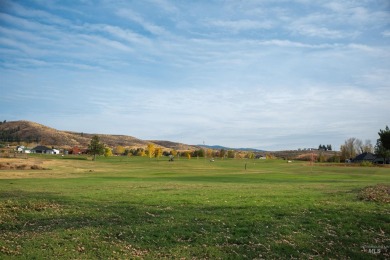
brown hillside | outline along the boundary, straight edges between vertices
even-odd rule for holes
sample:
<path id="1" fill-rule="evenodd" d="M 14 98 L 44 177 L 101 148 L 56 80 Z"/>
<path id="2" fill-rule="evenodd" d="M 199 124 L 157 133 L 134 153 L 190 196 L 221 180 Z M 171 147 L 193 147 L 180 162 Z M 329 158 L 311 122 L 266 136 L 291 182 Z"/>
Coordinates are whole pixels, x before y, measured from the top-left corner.
<path id="1" fill-rule="evenodd" d="M 122 135 L 117 135 L 97 134 L 87 134 L 83 133 L 83 134 L 72 132 L 66 132 L 75 135 L 81 135 L 88 140 L 87 145 L 88 145 L 91 139 L 94 135 L 98 135 L 101 141 L 102 142 L 108 146 L 111 147 L 121 146 L 134 148 L 137 147 L 145 148 L 149 142 L 130 136 Z"/>
<path id="2" fill-rule="evenodd" d="M 21 120 L 23 121 L 12 121 L 0 124 L 0 133 L 6 132 L 14 138 L 21 142 L 38 143 L 42 145 L 52 146 L 64 148 L 68 148 L 76 146 L 83 147 L 87 147 L 91 139 L 95 134 L 79 133 L 68 131 L 61 131 L 33 122 Z M 123 146 L 133 148 L 145 148 L 148 143 L 152 142 L 161 147 L 164 148 L 179 150 L 194 150 L 195 148 L 191 146 L 183 144 L 166 141 L 147 141 L 135 138 L 136 137 L 121 135 L 109 135 L 97 134 L 103 143 L 110 147 Z"/>
<path id="3" fill-rule="evenodd" d="M 88 144 L 89 140 L 88 138 L 71 134 L 48 127 L 34 122 L 26 121 L 10 121 L 12 122 L 7 122 L 0 125 L 0 131 L 16 131 L 11 135 L 19 137 L 20 141 L 27 142 L 32 142 L 39 143 L 43 145 L 49 145 L 65 147 L 69 147 L 77 145 L 84 146 Z"/>
<path id="4" fill-rule="evenodd" d="M 178 151 L 186 151 L 193 150 L 197 149 L 197 147 L 184 144 L 175 142 L 167 141 L 153 140 L 148 141 L 151 142 L 160 146 L 163 147 L 171 149 Z"/>

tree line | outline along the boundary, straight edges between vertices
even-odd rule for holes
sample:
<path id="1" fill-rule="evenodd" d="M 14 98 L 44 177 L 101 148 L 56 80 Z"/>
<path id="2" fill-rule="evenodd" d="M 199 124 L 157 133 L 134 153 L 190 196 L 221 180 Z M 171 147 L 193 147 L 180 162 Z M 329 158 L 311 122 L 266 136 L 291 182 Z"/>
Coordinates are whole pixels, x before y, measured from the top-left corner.
<path id="1" fill-rule="evenodd" d="M 340 148 L 340 155 L 342 160 L 352 159 L 358 155 L 366 152 L 369 153 L 374 153 L 378 156 L 385 159 L 390 157 L 390 130 L 387 125 L 384 130 L 380 129 L 379 133 L 378 131 L 379 139 L 378 137 L 375 147 L 370 140 L 365 140 L 364 142 L 360 139 L 354 137 L 347 139 L 344 143 Z"/>
<path id="2" fill-rule="evenodd" d="M 332 151 L 332 146 L 329 144 L 325 146 L 325 145 L 320 144 L 318 148 L 318 150 L 325 151 Z"/>
<path id="3" fill-rule="evenodd" d="M 227 150 L 223 149 L 217 150 L 202 148 L 192 151 L 184 151 L 180 152 L 172 149 L 168 151 L 166 149 L 165 151 L 160 147 L 156 147 L 154 143 L 149 143 L 146 148 L 139 148 L 127 149 L 122 146 L 118 146 L 112 149 L 104 145 L 100 140 L 98 136 L 93 136 L 89 145 L 88 146 L 88 154 L 92 154 L 95 160 L 97 155 L 112 156 L 112 155 L 131 156 L 145 156 L 151 158 L 159 158 L 162 156 L 178 157 L 182 157 L 190 159 L 194 157 L 196 158 L 200 157 L 205 158 L 235 158 L 239 153 L 233 150 Z M 256 154 L 252 152 L 243 153 L 245 152 L 240 152 L 240 154 L 243 158 L 254 159 Z M 270 155 L 267 155 L 267 158 L 274 158 Z"/>

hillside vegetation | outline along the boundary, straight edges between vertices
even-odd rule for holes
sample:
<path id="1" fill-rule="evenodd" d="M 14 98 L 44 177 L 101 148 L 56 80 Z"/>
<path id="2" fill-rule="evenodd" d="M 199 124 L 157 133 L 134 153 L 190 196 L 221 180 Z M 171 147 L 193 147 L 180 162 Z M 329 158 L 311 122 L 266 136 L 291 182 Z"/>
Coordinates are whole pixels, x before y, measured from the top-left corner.
<path id="1" fill-rule="evenodd" d="M 113 147 L 119 146 L 132 147 L 146 147 L 148 143 L 152 142 L 156 144 L 158 147 L 181 150 L 192 150 L 197 149 L 192 146 L 179 143 L 164 141 L 152 141 L 142 140 L 131 136 L 123 135 L 95 134 L 58 130 L 44 125 L 29 121 L 22 120 L 20 121 L 15 121 L 5 122 L 0 124 L 0 141 L 11 142 L 15 142 L 38 143 L 44 145 L 48 145 L 57 147 L 68 148 L 76 146 L 83 147 L 87 147 L 93 135 L 98 135 L 101 141 L 108 146 Z"/>

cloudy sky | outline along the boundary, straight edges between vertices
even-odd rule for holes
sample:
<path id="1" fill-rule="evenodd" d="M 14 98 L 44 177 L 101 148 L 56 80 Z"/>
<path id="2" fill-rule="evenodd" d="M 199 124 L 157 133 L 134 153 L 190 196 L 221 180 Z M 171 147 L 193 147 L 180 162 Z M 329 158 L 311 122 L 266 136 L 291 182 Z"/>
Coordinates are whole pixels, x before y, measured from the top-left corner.
<path id="1" fill-rule="evenodd" d="M 349 137 L 369 139 L 375 144 L 379 130 L 390 124 L 390 2 L 386 0 L 290 0 L 254 0 L 250 1 L 228 0 L 186 1 L 162 0 L 118 1 L 114 0 L 76 1 L 32 0 L 20 1 L 0 0 L 0 120 L 30 120 L 59 129 L 82 132 L 131 135 L 143 139 L 169 140 L 191 144 L 216 144 L 233 147 L 251 147 L 269 150 L 294 149 L 329 144 L 337 149 Z"/>

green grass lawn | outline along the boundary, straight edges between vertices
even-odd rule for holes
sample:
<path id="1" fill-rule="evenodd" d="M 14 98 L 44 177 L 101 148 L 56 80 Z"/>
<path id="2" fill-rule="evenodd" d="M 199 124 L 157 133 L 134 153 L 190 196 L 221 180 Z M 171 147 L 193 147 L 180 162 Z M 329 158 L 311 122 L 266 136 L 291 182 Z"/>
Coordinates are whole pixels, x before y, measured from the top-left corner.
<path id="1" fill-rule="evenodd" d="M 77 157 L 44 157 L 34 156 L 24 160 L 39 163 L 50 170 L 0 170 L 0 259 L 163 259 L 263 259 L 307 258 L 362 259 L 390 258 L 390 205 L 385 203 L 362 201 L 357 198 L 358 191 L 365 187 L 380 183 L 390 185 L 390 168 L 311 165 L 301 162 L 288 163 L 276 160 L 217 160 L 213 162 L 203 159 L 182 159 L 170 162 L 166 159 L 159 160 L 136 157 L 129 158 L 123 157 L 100 158 L 95 162 Z"/>

